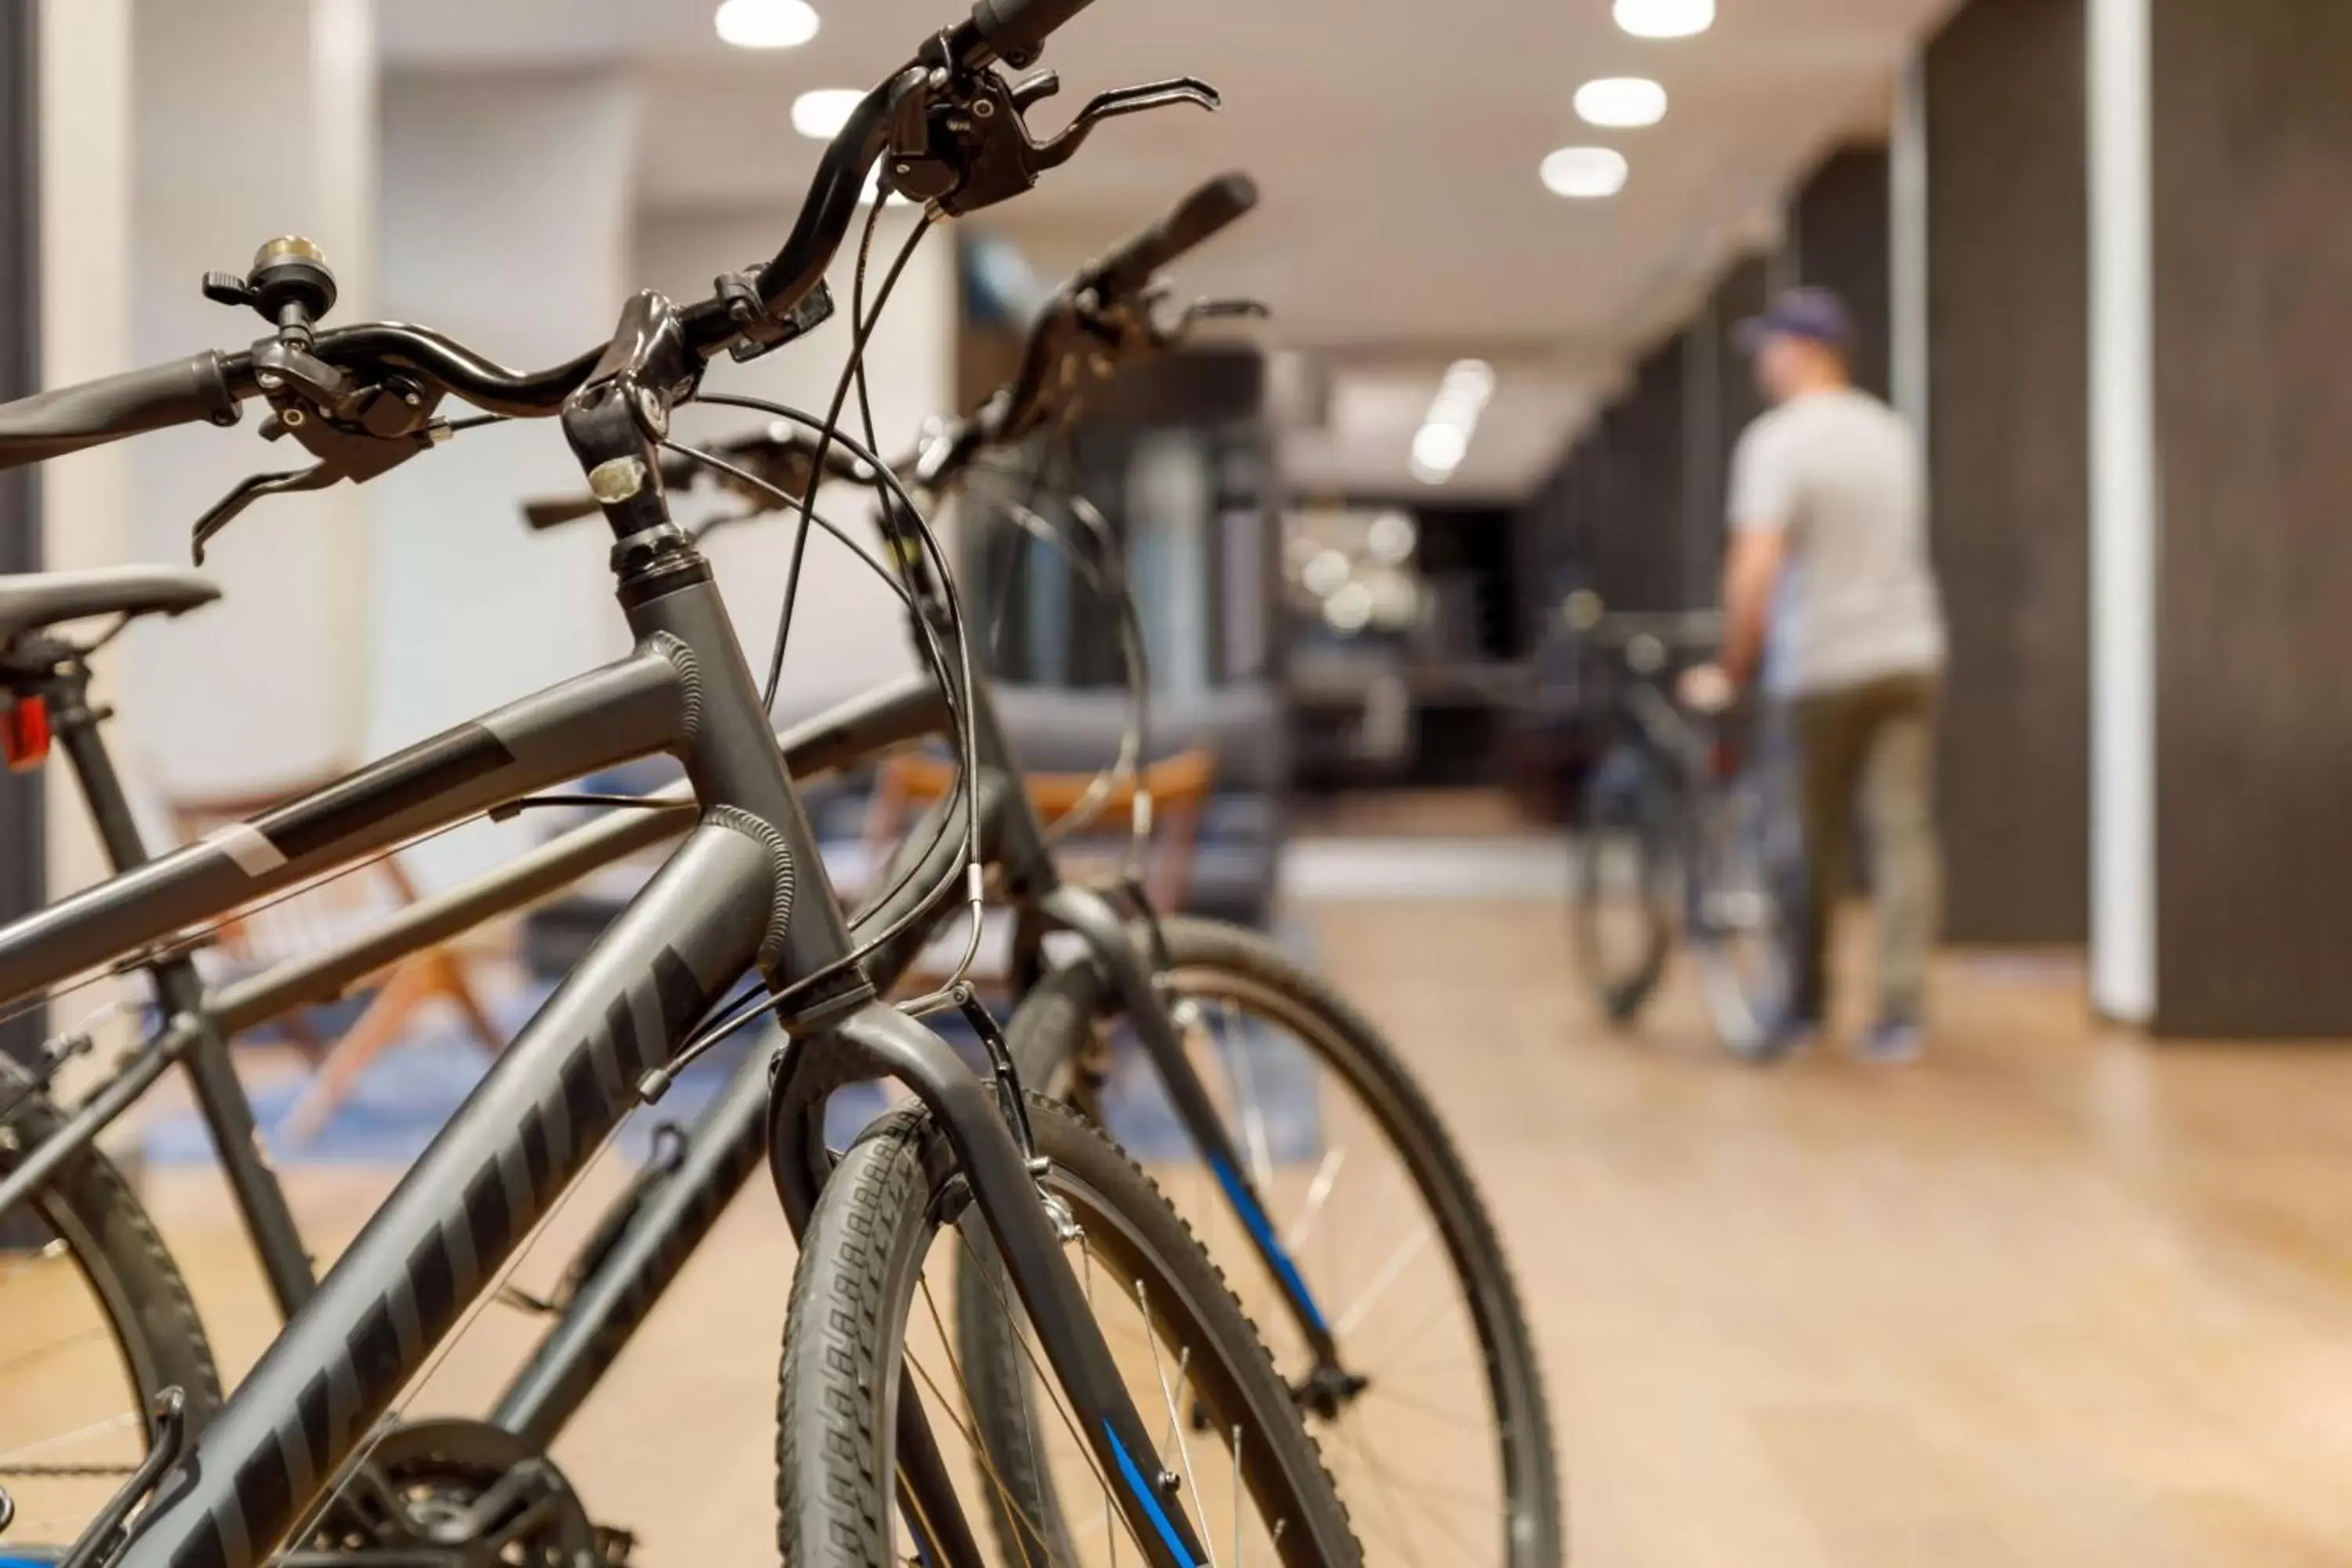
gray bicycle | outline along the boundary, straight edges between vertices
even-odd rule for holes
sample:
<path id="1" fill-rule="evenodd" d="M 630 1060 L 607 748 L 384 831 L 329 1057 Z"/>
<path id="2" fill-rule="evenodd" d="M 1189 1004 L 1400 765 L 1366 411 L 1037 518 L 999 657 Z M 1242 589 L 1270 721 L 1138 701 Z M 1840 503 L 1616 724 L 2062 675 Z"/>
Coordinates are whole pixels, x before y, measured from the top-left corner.
<path id="1" fill-rule="evenodd" d="M 332 289 L 304 247 L 274 247 L 235 293 L 275 328 L 247 353 L 212 354 L 0 406 L 0 463 L 22 464 L 174 423 L 230 423 L 257 396 L 317 463 L 247 484 L 197 525 L 200 546 L 258 496 L 379 474 L 465 427 L 436 410 L 452 395 L 499 417 L 558 416 L 614 535 L 614 574 L 637 647 L 625 659 L 491 713 L 0 930 L 0 1006 L 49 999 L 78 976 L 147 956 L 182 930 L 427 833 L 632 758 L 667 751 L 683 763 L 697 818 L 682 845 L 540 1011 L 218 1411 L 195 1366 L 135 1367 L 155 1392 L 145 1457 L 64 1555 L 71 1563 L 250 1564 L 289 1544 L 308 1554 L 447 1459 L 441 1436 L 384 1417 L 639 1098 L 657 1098 L 677 1068 L 742 1020 L 724 1004 L 747 972 L 793 1042 L 768 1087 L 766 1153 L 802 1245 L 779 1409 L 783 1548 L 792 1560 L 979 1562 L 964 1492 L 1001 1493 L 998 1456 L 917 1372 L 929 1264 L 989 1267 L 1004 1283 L 993 1321 L 1051 1397 L 1024 1436 L 1076 1454 L 1100 1500 L 1099 1518 L 1070 1513 L 1067 1533 L 1151 1563 L 1356 1561 L 1353 1535 L 1286 1389 L 1204 1256 L 1146 1182 L 1097 1132 L 1022 1090 L 1009 1055 L 984 1079 L 911 1016 L 877 1001 L 865 964 L 902 930 L 854 931 L 832 894 L 756 684 L 698 552 L 669 519 L 657 445 L 713 355 L 780 347 L 818 317 L 822 272 L 849 228 L 869 168 L 898 193 L 957 215 L 1018 195 L 1109 115 L 1207 95 L 1185 82 L 1099 97 L 1055 139 L 1033 139 L 1021 113 L 1041 93 L 1008 84 L 992 66 L 1030 61 L 1078 0 L 986 0 L 867 97 L 826 155 L 793 236 L 773 261 L 686 307 L 648 293 L 630 302 L 610 343 L 545 373 L 517 375 L 433 332 L 389 324 L 319 331 Z M 591 1550 L 509 1477 L 444 1517 L 454 1538 L 401 1560 L 578 1562 Z M 79 1222 L 123 1211 L 121 1188 L 86 1148 L 56 1158 L 38 1195 L 60 1238 L 86 1260 L 138 1253 Z M 18 626 L 188 606 L 188 584 L 137 576 L 57 583 L 18 595 Z M 880 1078 L 906 1084 L 915 1103 L 876 1122 L 836 1163 L 818 1135 L 823 1102 L 841 1084 Z M 968 773 L 979 752 L 960 605 L 942 570 L 949 637 L 926 638 Z M 173 1016 L 158 1061 L 187 1058 L 202 1014 Z M 957 883 L 974 884 L 977 810 L 968 810 Z M 495 1542 L 463 1530 L 487 1517 L 514 1527 Z M 942 1446 L 942 1428 L 969 1440 L 964 1468 Z"/>
<path id="2" fill-rule="evenodd" d="M 1051 1091 L 1127 1143 L 1181 1152 L 1153 1163 L 1155 1177 L 1232 1275 L 1323 1445 L 1361 1533 L 1385 1554 L 1529 1566 L 1562 1560 L 1559 1492 L 1540 1372 L 1499 1236 L 1439 1113 L 1375 1026 L 1266 937 L 1226 923 L 1154 911 L 1131 873 L 1115 889 L 1134 935 L 1108 900 L 1059 875 L 1050 849 L 1089 819 L 1086 804 L 1049 826 L 1034 812 L 985 679 L 973 685 L 983 858 L 1018 915 L 1012 946 L 1021 1004 L 1006 1031 L 1024 1081 Z M 920 495 L 960 496 L 1061 548 L 1083 583 L 1118 620 L 1130 682 L 1130 720 L 1116 762 L 1087 795 L 1096 803 L 1133 784 L 1148 731 L 1146 660 L 1117 533 L 1079 495 L 1043 481 L 1054 445 L 1094 389 L 1123 367 L 1166 353 L 1200 321 L 1251 314 L 1234 303 L 1198 302 L 1163 323 L 1150 286 L 1160 267 L 1230 223 L 1255 201 L 1247 179 L 1233 174 L 1192 193 L 1166 221 L 1081 271 L 1038 315 L 1017 375 L 973 416 L 937 430 L 897 472 Z M 812 474 L 880 486 L 880 470 L 782 423 L 671 460 L 681 483 L 701 468 L 737 503 L 715 527 L 805 503 Z M 976 1423 L 1012 1453 L 1023 1368 L 985 1353 L 986 1281 L 974 1270 L 960 1283 Z M 895 890 L 937 883 L 914 868 L 942 851 L 955 806 L 944 802 L 911 835 L 880 879 Z M 897 525 L 886 486 L 878 531 L 916 570 L 912 590 L 934 618 L 944 609 Z M 526 509 L 535 527 L 554 527 L 591 510 L 584 500 L 555 499 Z M 1045 936 L 1058 931 L 1078 938 L 1082 958 L 1046 969 Z M 1076 538 L 1027 503 L 1043 494 L 1061 494 Z M 1052 1478 L 1027 1468 L 1007 1493 L 1050 1499 Z"/>
<path id="3" fill-rule="evenodd" d="M 1785 842 L 1787 815 L 1775 811 L 1771 773 L 1750 743 L 1759 728 L 1751 715 L 1696 715 L 1674 700 L 1670 684 L 1682 665 L 1713 648 L 1720 636 L 1713 612 L 1609 613 L 1596 595 L 1583 591 L 1566 608 L 1570 629 L 1596 658 L 1601 695 L 1594 707 L 1596 753 L 1578 799 L 1571 851 L 1570 929 L 1579 963 L 1604 1018 L 1620 1028 L 1638 1022 L 1665 977 L 1677 943 L 1687 942 L 1707 1018 L 1725 1049 L 1747 1058 L 1763 1052 L 1775 1010 L 1785 996 L 1781 904 L 1793 851 Z"/>

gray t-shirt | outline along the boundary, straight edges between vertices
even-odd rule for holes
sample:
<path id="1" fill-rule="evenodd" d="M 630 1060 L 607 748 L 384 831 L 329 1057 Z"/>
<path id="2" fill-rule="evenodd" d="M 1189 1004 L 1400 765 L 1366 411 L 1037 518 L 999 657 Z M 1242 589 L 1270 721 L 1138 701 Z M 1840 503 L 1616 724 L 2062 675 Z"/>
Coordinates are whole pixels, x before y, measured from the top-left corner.
<path id="1" fill-rule="evenodd" d="M 1786 529 L 1788 550 L 1771 615 L 1764 679 L 1768 692 L 1787 696 L 1851 686 L 1891 674 L 1938 669 L 1945 659 L 1945 627 L 1926 540 L 1922 466 L 1916 444 L 1899 415 L 1858 389 L 1807 393 L 1758 418 L 1742 435 L 1732 459 L 1728 522 L 1735 532 Z"/>

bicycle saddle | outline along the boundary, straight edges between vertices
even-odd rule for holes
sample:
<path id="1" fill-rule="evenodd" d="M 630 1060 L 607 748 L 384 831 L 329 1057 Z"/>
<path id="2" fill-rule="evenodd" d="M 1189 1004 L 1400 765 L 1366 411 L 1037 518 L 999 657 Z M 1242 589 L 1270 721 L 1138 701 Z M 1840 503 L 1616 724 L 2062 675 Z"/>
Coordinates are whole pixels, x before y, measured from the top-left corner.
<path id="1" fill-rule="evenodd" d="M 0 574 L 0 643 L 63 622 L 100 615 L 137 616 L 160 613 L 174 616 L 219 598 L 221 590 L 205 575 L 189 570 L 142 565 L 55 573 Z"/>

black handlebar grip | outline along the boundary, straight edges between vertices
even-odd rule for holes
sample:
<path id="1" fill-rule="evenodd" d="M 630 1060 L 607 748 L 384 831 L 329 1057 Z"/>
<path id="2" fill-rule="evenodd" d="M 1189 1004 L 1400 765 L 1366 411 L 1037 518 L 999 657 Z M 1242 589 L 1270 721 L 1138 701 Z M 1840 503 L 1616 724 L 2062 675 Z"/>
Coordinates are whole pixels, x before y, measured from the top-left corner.
<path id="1" fill-rule="evenodd" d="M 0 469 L 31 463 L 153 429 L 206 420 L 224 424 L 234 423 L 237 405 L 219 353 L 208 351 L 187 359 L 39 394 L 0 405 Z"/>
<path id="2" fill-rule="evenodd" d="M 1046 38 L 1087 7 L 1092 0 L 974 0 L 971 23 L 999 57 L 1016 68 L 1029 64 L 1040 51 Z"/>
<path id="3" fill-rule="evenodd" d="M 1095 270 L 1099 285 L 1112 293 L 1130 293 L 1143 288 L 1156 272 L 1180 256 L 1201 244 L 1253 209 L 1259 199 L 1256 184 L 1248 174 L 1236 172 L 1224 174 L 1192 191 L 1170 215 L 1113 251 Z"/>

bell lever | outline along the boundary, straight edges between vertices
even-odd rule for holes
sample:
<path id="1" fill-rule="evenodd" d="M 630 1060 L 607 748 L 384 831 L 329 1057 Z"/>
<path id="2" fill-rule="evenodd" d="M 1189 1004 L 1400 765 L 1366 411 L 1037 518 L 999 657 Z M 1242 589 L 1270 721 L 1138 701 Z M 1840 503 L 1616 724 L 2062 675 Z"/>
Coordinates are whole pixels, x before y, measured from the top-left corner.
<path id="1" fill-rule="evenodd" d="M 268 240 L 258 250 L 247 273 L 242 277 L 225 272 L 207 272 L 201 286 L 205 297 L 224 305 L 250 307 L 268 321 L 283 342 L 308 347 L 314 325 L 331 310 L 338 297 L 337 282 L 319 247 L 305 237 L 289 235 Z"/>
<path id="2" fill-rule="evenodd" d="M 1024 111 L 1034 105 L 1058 94 L 1062 83 L 1057 71 L 1046 69 L 1022 79 L 1012 87 L 1010 98 L 1014 110 Z"/>

